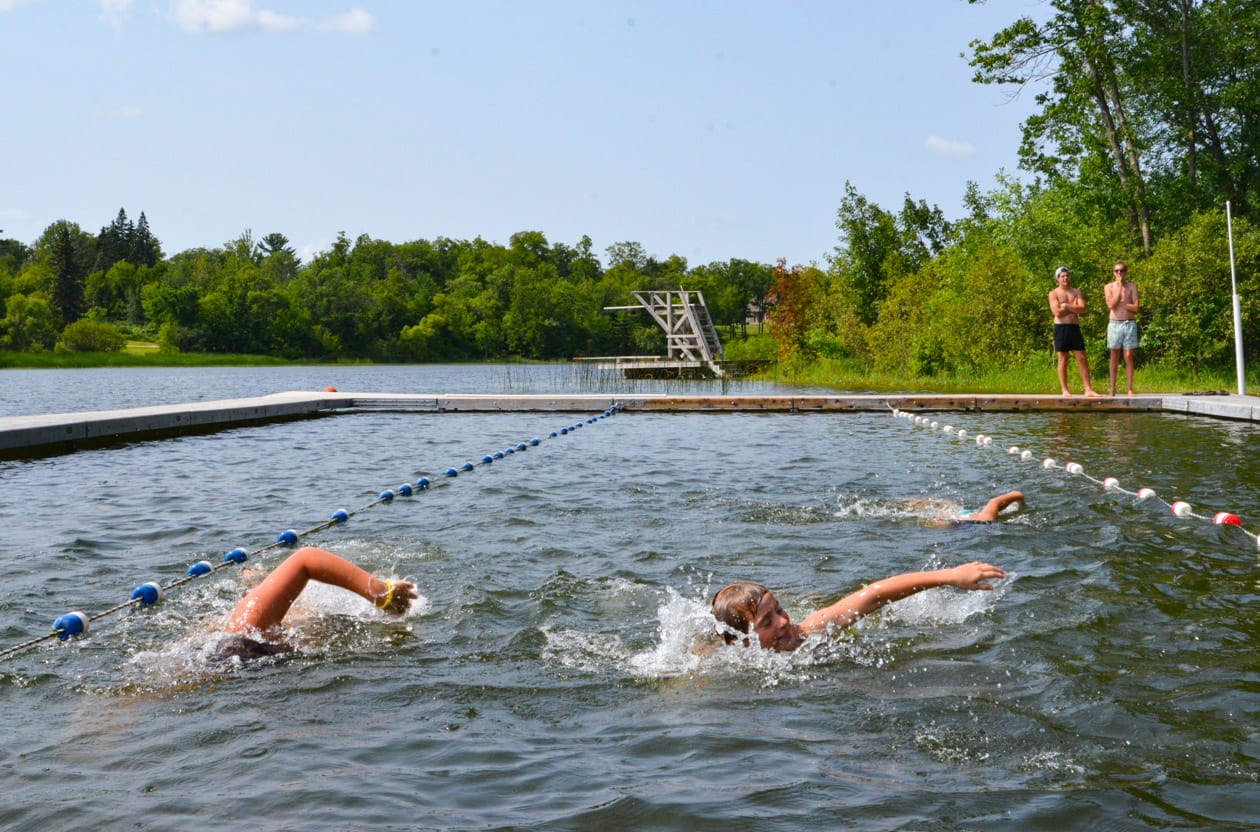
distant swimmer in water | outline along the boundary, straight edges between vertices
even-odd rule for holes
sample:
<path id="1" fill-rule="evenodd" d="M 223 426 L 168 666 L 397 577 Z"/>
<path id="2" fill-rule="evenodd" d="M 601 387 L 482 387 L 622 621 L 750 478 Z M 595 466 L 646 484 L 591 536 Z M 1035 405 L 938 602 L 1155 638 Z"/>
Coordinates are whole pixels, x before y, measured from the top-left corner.
<path id="1" fill-rule="evenodd" d="M 223 630 L 229 635 L 217 646 L 215 657 L 249 659 L 288 653 L 292 648 L 281 640 L 281 622 L 310 580 L 343 588 L 357 594 L 388 615 L 403 616 L 418 596 L 412 583 L 378 578 L 333 553 L 314 547 L 303 547 L 290 555 L 242 598 L 228 618 Z"/>
<path id="2" fill-rule="evenodd" d="M 977 511 L 971 511 L 963 510 L 961 518 L 953 521 L 953 525 L 959 525 L 975 523 L 990 523 L 996 521 L 1003 510 L 1008 506 L 1017 502 L 1021 503 L 1025 500 L 1022 492 L 1015 490 L 995 497 L 989 500 L 983 508 Z"/>
<path id="3" fill-rule="evenodd" d="M 1005 493 L 990 499 L 982 509 L 976 510 L 961 509 L 956 503 L 937 499 L 918 499 L 906 500 L 902 504 L 913 511 L 926 513 L 926 525 L 955 527 L 966 525 L 991 523 L 999 519 L 1001 512 L 1012 504 L 1024 502 L 1024 495 L 1018 490 Z"/>
<path id="4" fill-rule="evenodd" d="M 761 648 L 784 652 L 795 650 L 809 636 L 847 627 L 863 617 L 888 604 L 934 587 L 951 586 L 966 590 L 990 590 L 994 587 L 986 581 L 1005 577 L 1004 570 L 986 563 L 973 562 L 952 568 L 895 575 L 873 583 L 831 605 L 811 613 L 798 624 L 793 624 L 773 593 L 762 584 L 743 582 L 730 584 L 714 594 L 711 605 L 713 616 L 725 627 L 721 636 L 729 645 L 740 639 L 737 633 L 750 634 L 741 641 L 748 647 L 754 633 Z"/>

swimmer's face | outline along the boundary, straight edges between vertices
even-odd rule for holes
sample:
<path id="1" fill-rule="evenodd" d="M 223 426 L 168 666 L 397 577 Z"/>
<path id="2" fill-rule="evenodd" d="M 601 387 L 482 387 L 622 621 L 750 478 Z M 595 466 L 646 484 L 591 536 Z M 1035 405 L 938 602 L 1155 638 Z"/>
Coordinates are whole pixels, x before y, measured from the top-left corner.
<path id="1" fill-rule="evenodd" d="M 763 649 L 771 649 L 779 651 L 790 651 L 799 646 L 802 640 L 799 630 L 791 622 L 788 616 L 772 593 L 766 591 L 761 599 L 752 622 L 752 627 L 758 638 L 760 645 Z"/>

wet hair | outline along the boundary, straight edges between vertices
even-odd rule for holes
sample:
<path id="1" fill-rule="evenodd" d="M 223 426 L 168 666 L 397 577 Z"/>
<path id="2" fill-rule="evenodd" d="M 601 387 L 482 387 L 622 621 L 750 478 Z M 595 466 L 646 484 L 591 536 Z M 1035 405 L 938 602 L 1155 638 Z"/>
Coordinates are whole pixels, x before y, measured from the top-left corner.
<path id="1" fill-rule="evenodd" d="M 281 655 L 292 652 L 292 648 L 288 644 L 258 640 L 236 633 L 228 633 L 219 641 L 210 657 L 212 663 L 230 662 L 234 659 L 245 662 L 263 658 Z"/>
<path id="2" fill-rule="evenodd" d="M 730 629 L 743 633 L 749 633 L 759 605 L 765 594 L 769 593 L 769 589 L 762 584 L 747 582 L 737 582 L 728 585 L 714 594 L 711 603 L 711 610 L 714 617 L 729 628 L 720 632 L 726 644 L 734 643 L 738 637 Z"/>

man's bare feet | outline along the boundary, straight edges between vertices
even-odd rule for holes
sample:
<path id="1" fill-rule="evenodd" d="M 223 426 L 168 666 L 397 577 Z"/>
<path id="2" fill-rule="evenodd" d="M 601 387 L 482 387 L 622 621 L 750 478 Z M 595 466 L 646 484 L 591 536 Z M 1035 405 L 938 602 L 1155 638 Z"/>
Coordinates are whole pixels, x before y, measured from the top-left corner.
<path id="1" fill-rule="evenodd" d="M 1071 397 L 1073 394 L 1067 389 L 1065 388 L 1061 390 L 1061 395 L 1064 397 Z"/>
<path id="2" fill-rule="evenodd" d="M 1103 397 L 1098 392 L 1092 389 L 1086 390 L 1084 395 L 1087 397 Z"/>

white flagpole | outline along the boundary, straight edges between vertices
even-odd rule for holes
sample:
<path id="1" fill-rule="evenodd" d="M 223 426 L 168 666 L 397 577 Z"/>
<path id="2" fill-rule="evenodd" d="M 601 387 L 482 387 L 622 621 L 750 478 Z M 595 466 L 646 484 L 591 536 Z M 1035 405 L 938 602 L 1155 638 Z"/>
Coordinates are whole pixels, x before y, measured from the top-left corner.
<path id="1" fill-rule="evenodd" d="M 1231 274 L 1233 321 L 1235 337 L 1237 382 L 1239 395 L 1245 395 L 1245 376 L 1243 342 L 1240 305 L 1240 300 L 1237 292 L 1234 254 L 1232 236 L 1232 221 L 1230 204 L 1228 200 L 1226 204 L 1228 242 Z"/>

